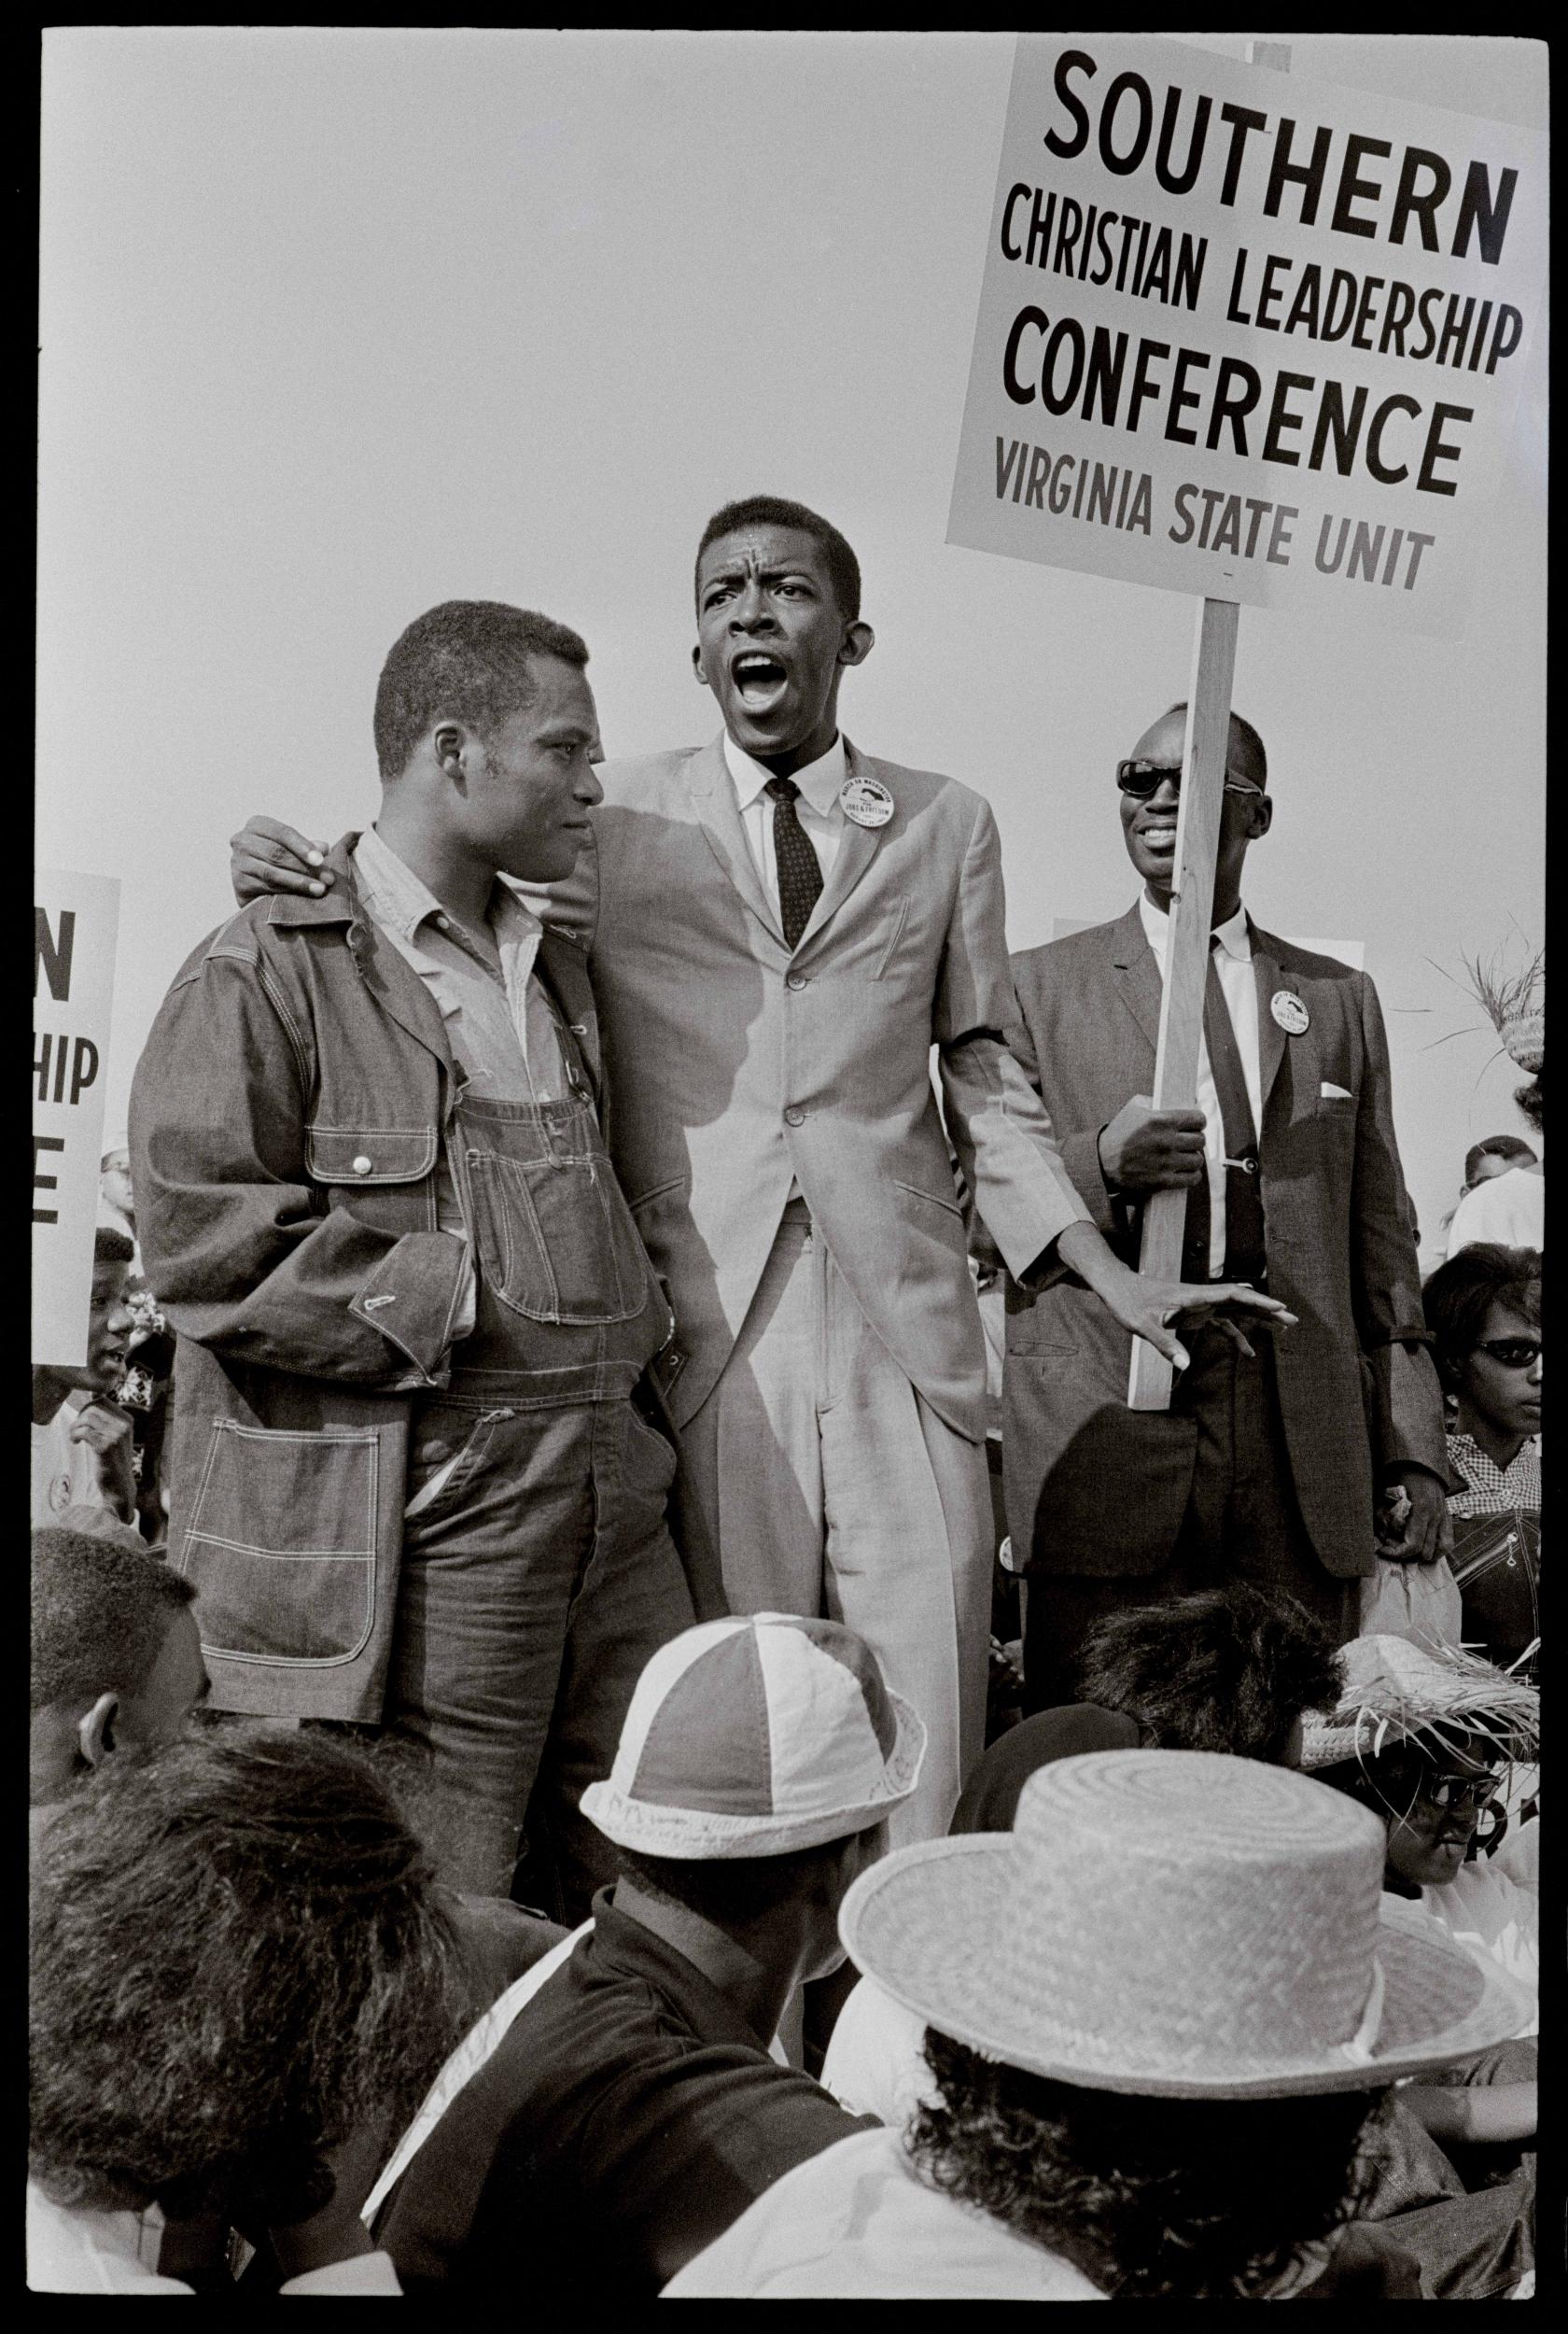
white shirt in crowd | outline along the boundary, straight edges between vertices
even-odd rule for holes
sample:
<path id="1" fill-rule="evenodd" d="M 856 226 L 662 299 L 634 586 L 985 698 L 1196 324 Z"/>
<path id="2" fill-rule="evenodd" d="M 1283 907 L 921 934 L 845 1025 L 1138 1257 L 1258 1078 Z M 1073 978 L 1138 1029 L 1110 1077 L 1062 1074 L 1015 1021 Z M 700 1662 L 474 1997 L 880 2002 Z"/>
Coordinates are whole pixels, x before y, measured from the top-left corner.
<path id="1" fill-rule="evenodd" d="M 1221 944 L 1214 956 L 1223 995 L 1236 1036 L 1255 1132 L 1261 1134 L 1262 1103 L 1258 1009 L 1251 937 L 1245 908 L 1239 908 L 1234 916 L 1213 929 Z M 1200 1037 L 1196 1104 L 1205 1118 L 1205 1150 L 1210 1189 L 1210 1278 L 1223 1278 L 1225 1244 L 1225 1146 L 1221 1110 L 1205 1038 Z M 1163 982 L 1169 918 L 1141 893 L 1139 900 L 1140 917 Z"/>
<path id="2" fill-rule="evenodd" d="M 87 1441 L 72 1441 L 72 1432 L 84 1410 L 96 1399 L 89 1389 L 73 1389 L 50 1420 L 32 1425 L 31 1463 L 31 1522 L 34 1527 L 54 1525 L 67 1508 L 80 1505 L 112 1510 L 113 1504 L 104 1491 L 99 1455 Z"/>
<path id="3" fill-rule="evenodd" d="M 1492 1957 L 1528 1995 L 1533 2009 L 1529 2021 L 1518 2030 L 1522 2036 L 1538 2033 L 1539 1958 L 1539 1900 L 1535 1888 L 1521 1885 L 1497 1860 L 1479 1859 L 1463 1866 L 1452 1883 L 1421 1888 L 1421 1903 L 1455 1938 Z M 1530 1823 L 1520 1827 L 1524 1834 L 1538 1837 L 1538 1825 Z M 1517 1852 L 1522 1860 L 1530 1849 L 1522 1844 Z"/>
<path id="4" fill-rule="evenodd" d="M 1483 1242 L 1540 1250 L 1544 1248 L 1544 1174 L 1516 1167 L 1482 1182 L 1461 1198 L 1449 1228 L 1447 1256 L 1452 1257 L 1464 1247 Z"/>
<path id="5" fill-rule="evenodd" d="M 902 2130 L 918 2105 L 936 2096 L 934 2082 L 923 2057 L 925 2020 L 903 2006 L 869 1976 L 862 1975 L 847 1997 L 833 2026 L 822 2065 L 820 2082 L 850 2113 L 873 2115 L 890 2128 Z"/>
<path id="6" fill-rule="evenodd" d="M 161 2274 L 157 2266 L 164 2222 L 156 2204 L 140 2214 L 130 2210 L 100 2212 L 59 2205 L 29 2180 L 26 2202 L 26 2272 L 28 2288 L 35 2292 L 133 2296 L 190 2295 L 194 2289 L 180 2279 Z M 402 2291 L 393 2262 L 385 2252 L 372 2252 L 308 2271 L 285 2282 L 279 2291 L 288 2295 L 400 2295 Z"/>
<path id="7" fill-rule="evenodd" d="M 1085 2301 L 1107 2298 L 1072 2266 L 985 2214 L 924 2185 L 893 2130 L 852 2134 L 785 2174 L 664 2288 L 664 2298 L 884 2298 Z"/>

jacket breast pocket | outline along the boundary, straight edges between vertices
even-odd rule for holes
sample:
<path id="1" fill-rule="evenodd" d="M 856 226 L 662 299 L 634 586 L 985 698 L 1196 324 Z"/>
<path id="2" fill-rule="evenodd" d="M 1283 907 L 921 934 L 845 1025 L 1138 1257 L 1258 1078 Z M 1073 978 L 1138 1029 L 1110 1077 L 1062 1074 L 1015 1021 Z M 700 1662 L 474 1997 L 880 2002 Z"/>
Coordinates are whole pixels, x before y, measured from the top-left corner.
<path id="1" fill-rule="evenodd" d="M 441 1148 L 440 1130 L 433 1124 L 391 1128 L 344 1127 L 317 1122 L 306 1131 L 306 1169 L 313 1181 L 326 1188 L 329 1205 L 347 1207 L 357 1219 L 378 1229 L 400 1234 L 411 1230 L 434 1229 L 437 1219 L 434 1174 Z"/>
<path id="2" fill-rule="evenodd" d="M 196 1614 L 203 1645 L 210 1652 L 231 1660 L 324 1667 L 353 1660 L 368 1642 L 375 1617 L 375 1544 L 380 1440 L 376 1427 L 281 1431 L 215 1421 L 197 1495 L 179 1546 L 178 1566 L 197 1589 Z"/>

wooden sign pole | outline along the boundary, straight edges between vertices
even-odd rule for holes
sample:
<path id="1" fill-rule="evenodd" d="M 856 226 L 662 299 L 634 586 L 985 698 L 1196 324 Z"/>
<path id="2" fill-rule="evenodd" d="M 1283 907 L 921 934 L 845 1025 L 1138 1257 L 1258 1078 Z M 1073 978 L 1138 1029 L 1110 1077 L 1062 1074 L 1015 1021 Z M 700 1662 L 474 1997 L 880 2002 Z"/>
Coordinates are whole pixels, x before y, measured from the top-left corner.
<path id="1" fill-rule="evenodd" d="M 1229 719 L 1239 610 L 1236 602 L 1205 598 L 1199 606 L 1188 703 L 1153 1099 L 1155 1112 L 1191 1108 L 1195 1106 L 1217 852 L 1228 748 Z M 1144 1205 L 1139 1271 L 1145 1276 L 1180 1279 L 1188 1191 L 1178 1187 L 1155 1192 Z M 1133 1340 L 1127 1406 L 1138 1411 L 1169 1409 L 1174 1372 L 1171 1363 L 1145 1340 Z"/>
<path id="2" fill-rule="evenodd" d="M 1156 1112 L 1195 1107 L 1218 841 L 1228 750 L 1229 721 L 1239 610 L 1236 602 L 1206 598 L 1199 605 L 1188 702 L 1172 890 L 1153 1097 Z M 1139 1272 L 1147 1277 L 1181 1278 L 1187 1191 L 1179 1188 L 1155 1191 L 1143 1207 Z M 1169 1410 L 1174 1376 L 1172 1364 L 1146 1341 L 1133 1339 L 1127 1406 L 1135 1410 Z M 1258 40 L 1248 43 L 1248 62 L 1283 71 L 1290 65 L 1290 45 Z"/>

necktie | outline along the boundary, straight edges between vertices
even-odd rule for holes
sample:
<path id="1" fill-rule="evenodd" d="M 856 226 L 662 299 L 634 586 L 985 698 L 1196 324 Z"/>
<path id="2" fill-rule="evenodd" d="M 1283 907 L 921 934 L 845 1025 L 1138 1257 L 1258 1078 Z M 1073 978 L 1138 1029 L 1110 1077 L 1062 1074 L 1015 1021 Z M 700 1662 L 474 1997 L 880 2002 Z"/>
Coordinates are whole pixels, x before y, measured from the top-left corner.
<path id="1" fill-rule="evenodd" d="M 1226 1161 L 1225 1175 L 1225 1254 L 1223 1270 L 1225 1277 L 1262 1281 L 1266 1268 L 1265 1226 L 1260 1184 L 1257 1137 L 1239 1049 L 1220 981 L 1215 953 L 1220 945 L 1217 935 L 1211 937 L 1204 1006 L 1204 1036 L 1221 1112 Z"/>
<path id="2" fill-rule="evenodd" d="M 788 778 L 777 777 L 767 780 L 764 790 L 774 801 L 774 840 L 781 918 L 786 941 L 794 949 L 824 885 L 821 870 L 814 847 L 801 826 L 794 806 L 800 789 Z"/>
<path id="3" fill-rule="evenodd" d="M 1225 1159 L 1248 1163 L 1225 1168 L 1225 1255 L 1219 1261 L 1220 1276 L 1261 1282 L 1265 1275 L 1264 1218 L 1259 1187 L 1257 1141 L 1239 1046 L 1219 977 L 1215 953 L 1221 944 L 1212 935 L 1206 980 L 1203 1022 L 1205 1044 L 1220 1109 Z M 1197 1184 L 1189 1188 L 1184 1221 L 1183 1272 L 1189 1279 L 1201 1280 L 1211 1276 L 1210 1177 L 1207 1160 Z"/>

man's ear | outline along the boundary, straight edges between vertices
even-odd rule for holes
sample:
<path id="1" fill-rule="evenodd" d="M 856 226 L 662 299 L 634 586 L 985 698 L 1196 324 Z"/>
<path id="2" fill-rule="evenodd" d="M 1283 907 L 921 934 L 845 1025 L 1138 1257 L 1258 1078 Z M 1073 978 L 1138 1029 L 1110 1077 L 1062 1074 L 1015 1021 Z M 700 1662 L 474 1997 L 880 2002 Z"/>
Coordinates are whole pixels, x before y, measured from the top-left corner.
<path id="1" fill-rule="evenodd" d="M 1248 807 L 1251 816 L 1249 827 L 1249 839 L 1257 839 L 1267 834 L 1271 826 L 1274 804 L 1272 798 L 1265 794 L 1249 802 Z"/>
<path id="2" fill-rule="evenodd" d="M 460 774 L 462 754 L 467 739 L 463 727 L 455 722 L 442 722 L 437 725 L 432 735 L 432 750 L 439 766 L 447 776 L 455 777 Z"/>
<path id="3" fill-rule="evenodd" d="M 853 667 L 863 663 L 875 644 L 875 635 L 871 626 L 858 620 L 847 627 L 838 654 L 838 660 L 843 666 Z"/>
<path id="4" fill-rule="evenodd" d="M 79 1721 L 77 1731 L 78 1752 L 89 1766 L 95 1768 L 117 1748 L 113 1729 L 119 1711 L 119 1696 L 111 1691 L 100 1695 Z"/>
<path id="5" fill-rule="evenodd" d="M 700 643 L 693 646 L 691 653 L 694 678 L 700 685 L 707 687 L 708 683 L 702 664 L 702 650 Z"/>

